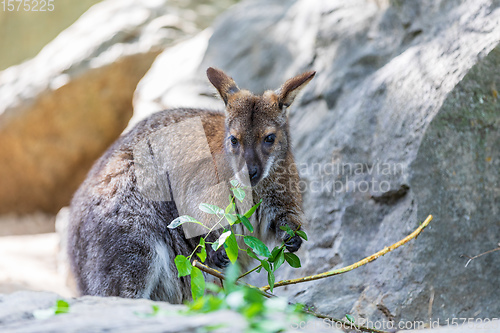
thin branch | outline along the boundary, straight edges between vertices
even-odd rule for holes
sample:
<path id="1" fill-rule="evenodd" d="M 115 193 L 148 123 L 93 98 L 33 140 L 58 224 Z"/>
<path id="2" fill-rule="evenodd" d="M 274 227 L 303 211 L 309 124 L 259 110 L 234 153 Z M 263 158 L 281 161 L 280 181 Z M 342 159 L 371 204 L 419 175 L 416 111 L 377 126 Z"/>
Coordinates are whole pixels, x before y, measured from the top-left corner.
<path id="1" fill-rule="evenodd" d="M 287 285 L 294 284 L 316 280 L 348 272 L 353 270 L 368 263 L 373 261 L 391 251 L 405 244 L 412 239 L 417 237 L 421 232 L 432 220 L 432 215 L 429 215 L 425 221 L 413 232 L 405 238 L 394 244 L 389 247 L 384 248 L 384 249 L 349 266 L 344 267 L 339 269 L 318 274 L 310 276 L 300 278 L 288 280 L 283 280 L 278 282 L 274 284 L 274 288 Z M 261 288 L 260 289 L 264 291 L 268 290 L 270 287 L 268 285 Z"/>
<path id="2" fill-rule="evenodd" d="M 203 264 L 196 260 L 192 261 L 192 266 L 199 268 L 202 271 L 222 280 L 223 281 L 225 281 L 225 276 L 219 271 L 215 269 L 209 267 Z M 258 291 L 264 296 L 268 298 L 274 297 L 278 297 L 277 296 L 269 292 L 261 290 L 257 287 L 246 283 L 242 283 L 238 281 L 235 282 L 238 284 L 242 284 L 254 289 Z"/>
<path id="3" fill-rule="evenodd" d="M 491 252 L 499 251 L 500 249 L 500 244 L 499 242 L 499 247 L 496 248 L 485 252 L 480 254 L 473 257 L 471 257 L 465 254 L 464 254 L 459 257 L 465 257 L 469 259 L 466 264 L 465 267 L 467 267 L 471 261 L 486 254 L 493 253 Z"/>
<path id="4" fill-rule="evenodd" d="M 250 270 L 243 274 L 238 277 L 237 280 L 241 279 L 242 278 L 256 270 L 260 268 L 261 266 L 262 268 L 262 264 L 259 264 L 259 265 Z"/>
<path id="5" fill-rule="evenodd" d="M 307 313 L 322 319 L 328 319 L 334 322 L 337 322 L 342 324 L 344 328 L 354 328 L 364 332 L 385 333 L 387 332 L 374 329 L 372 329 L 362 326 L 351 323 L 328 316 L 317 313 L 311 310 L 303 310 Z M 209 274 L 224 281 L 225 277 L 221 272 L 215 269 L 209 267 L 203 264 L 196 260 L 192 264 L 192 265 Z M 267 291 L 263 291 L 256 287 L 245 283 L 245 285 L 257 290 L 264 296 L 268 298 L 277 297 L 277 296 Z M 238 284 L 242 284 L 241 282 L 237 282 Z"/>
<path id="6" fill-rule="evenodd" d="M 225 278 L 223 274 L 219 271 L 209 267 L 203 264 L 196 260 L 195 259 L 192 263 L 192 266 L 196 267 L 205 272 L 222 280 L 226 279 Z"/>

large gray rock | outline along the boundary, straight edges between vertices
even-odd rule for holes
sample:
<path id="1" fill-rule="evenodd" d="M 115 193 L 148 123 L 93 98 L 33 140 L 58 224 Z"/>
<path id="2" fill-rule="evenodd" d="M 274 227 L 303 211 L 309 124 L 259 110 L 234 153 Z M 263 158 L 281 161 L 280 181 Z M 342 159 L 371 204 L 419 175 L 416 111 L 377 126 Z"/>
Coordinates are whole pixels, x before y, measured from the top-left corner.
<path id="1" fill-rule="evenodd" d="M 437 1 L 362 1 L 261 0 L 245 2 L 225 13 L 215 25 L 211 38 L 201 37 L 207 45 L 199 48 L 196 58 L 200 62 L 183 69 L 188 74 L 180 80 L 165 80 L 159 85 L 159 73 L 169 72 L 182 56 L 182 45 L 177 46 L 178 54 L 167 51 L 161 56 L 172 60 L 154 67 L 140 84 L 135 96 L 136 111 L 143 116 L 152 109 L 175 105 L 192 106 L 212 103 L 203 74 L 208 66 L 220 67 L 231 75 L 240 86 L 258 92 L 275 87 L 285 79 L 310 68 L 319 72 L 306 89 L 301 100 L 291 108 L 291 120 L 297 161 L 304 183 L 304 207 L 308 218 L 307 227 L 310 239 L 299 252 L 303 265 L 302 269 L 285 271 L 280 277 L 295 277 L 317 273 L 351 264 L 403 238 L 431 213 L 435 216 L 432 224 L 418 239 L 369 265 L 336 277 L 281 289 L 293 299 L 316 307 L 319 311 L 340 317 L 349 312 L 359 319 L 382 320 L 423 320 L 430 317 L 443 321 L 457 317 L 492 318 L 500 311 L 500 269 L 498 252 L 476 259 L 466 268 L 461 254 L 473 255 L 497 247 L 500 226 L 497 216 L 500 199 L 499 186 L 499 157 L 500 103 L 496 91 L 500 86 L 500 2 L 487 0 Z M 179 103 L 169 89 L 181 86 L 185 95 Z M 154 87 L 158 88 L 153 95 L 163 98 L 150 99 L 147 92 Z"/>

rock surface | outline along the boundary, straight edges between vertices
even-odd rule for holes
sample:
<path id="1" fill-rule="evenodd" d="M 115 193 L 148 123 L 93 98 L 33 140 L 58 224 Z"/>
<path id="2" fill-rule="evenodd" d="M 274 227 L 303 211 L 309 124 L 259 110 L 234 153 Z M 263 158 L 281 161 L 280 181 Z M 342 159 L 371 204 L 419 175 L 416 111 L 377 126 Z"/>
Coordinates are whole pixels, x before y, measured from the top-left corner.
<path id="1" fill-rule="evenodd" d="M 246 326 L 246 321 L 240 314 L 229 311 L 220 311 L 203 315 L 183 316 L 177 313 L 185 307 L 180 305 L 173 305 L 163 302 L 154 302 L 144 299 L 140 300 L 124 299 L 112 297 L 105 298 L 89 296 L 68 300 L 70 307 L 70 313 L 62 314 L 41 320 L 33 318 L 33 311 L 46 309 L 55 305 L 56 300 L 61 298 L 57 294 L 44 292 L 18 292 L 10 295 L 0 295 L 0 329 L 4 332 L 101 332 L 237 332 L 243 332 Z M 149 317 L 143 316 L 152 313 L 152 308 L 154 304 L 167 313 Z M 321 321 L 315 320 L 318 327 L 317 332 L 343 332 L 341 330 L 321 328 Z M 301 332 L 291 327 L 285 332 Z M 284 322 L 284 318 L 276 318 L 276 320 Z"/>
<path id="2" fill-rule="evenodd" d="M 137 300 L 110 297 L 106 298 L 89 296 L 73 299 L 66 299 L 70 306 L 69 313 L 60 314 L 44 319 L 36 319 L 33 313 L 53 307 L 58 299 L 62 299 L 58 294 L 46 292 L 32 292 L 24 291 L 6 295 L 0 294 L 0 329 L 4 332 L 20 332 L 24 333 L 35 332 L 219 332 L 244 332 L 247 326 L 246 320 L 238 313 L 227 310 L 212 313 L 186 316 L 178 313 L 186 307 L 179 305 L 173 305 L 163 302 L 153 302 L 145 299 Z M 287 322 L 284 317 L 278 315 L 274 319 L 274 324 L 283 323 L 288 329 L 279 332 L 331 332 L 336 333 L 345 332 L 326 322 L 315 318 L 300 322 Z M 471 327 L 457 325 L 453 327 L 435 327 L 431 329 L 418 330 L 418 332 L 451 333 L 465 333 L 471 331 Z M 485 333 L 493 333 L 498 332 L 500 324 L 498 320 L 487 324 L 476 323 L 474 328 Z M 160 313 L 152 316 L 154 304 L 160 308 Z M 346 330 L 350 332 L 360 332 L 353 330 Z"/>
<path id="3" fill-rule="evenodd" d="M 292 299 L 315 307 L 321 312 L 341 317 L 348 312 L 358 319 L 383 320 L 412 320 L 466 318 L 493 318 L 500 311 L 500 277 L 498 252 L 476 259 L 467 268 L 462 254 L 474 255 L 497 247 L 500 230 L 497 214 L 500 201 L 499 184 L 499 155 L 500 105 L 497 90 L 500 86 L 500 3 L 496 1 L 362 1 L 273 0 L 244 2 L 225 13 L 216 23 L 211 37 L 197 36 L 208 44 L 197 49 L 196 58 L 202 60 L 195 66 L 183 67 L 186 77 L 160 80 L 160 73 L 170 72 L 183 56 L 181 45 L 164 53 L 139 85 L 134 99 L 135 111 L 142 117 L 156 107 L 212 105 L 204 72 L 208 66 L 220 67 L 232 76 L 241 87 L 257 92 L 276 87 L 285 79 L 310 68 L 319 73 L 290 111 L 296 156 L 305 189 L 304 205 L 308 219 L 307 228 L 310 239 L 299 252 L 303 269 L 285 272 L 280 278 L 303 276 L 349 265 L 403 238 L 431 213 L 435 219 L 417 240 L 369 265 L 344 275 L 282 289 Z M 175 99 L 172 87 L 182 87 L 183 100 Z"/>

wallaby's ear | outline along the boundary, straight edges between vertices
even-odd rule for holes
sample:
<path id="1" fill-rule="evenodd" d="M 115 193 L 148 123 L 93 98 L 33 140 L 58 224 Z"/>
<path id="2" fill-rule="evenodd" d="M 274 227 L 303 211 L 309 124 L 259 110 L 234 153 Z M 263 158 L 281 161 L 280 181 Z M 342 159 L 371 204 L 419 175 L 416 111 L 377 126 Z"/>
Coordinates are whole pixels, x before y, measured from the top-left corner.
<path id="1" fill-rule="evenodd" d="M 209 80 L 212 84 L 218 91 L 225 104 L 227 105 L 229 96 L 239 91 L 239 89 L 233 79 L 227 75 L 221 70 L 210 67 L 207 70 L 207 76 Z"/>
<path id="2" fill-rule="evenodd" d="M 303 88 L 310 82 L 317 72 L 313 71 L 309 71 L 288 80 L 275 92 L 278 96 L 280 110 L 283 106 L 288 107 L 290 106 L 302 88 Z"/>

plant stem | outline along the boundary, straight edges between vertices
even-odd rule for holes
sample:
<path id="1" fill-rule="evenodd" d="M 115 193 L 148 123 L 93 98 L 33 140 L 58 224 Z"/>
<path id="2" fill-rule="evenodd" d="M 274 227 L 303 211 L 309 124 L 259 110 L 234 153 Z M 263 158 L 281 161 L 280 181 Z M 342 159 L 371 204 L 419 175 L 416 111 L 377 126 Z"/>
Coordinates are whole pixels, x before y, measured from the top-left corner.
<path id="1" fill-rule="evenodd" d="M 250 270 L 243 274 L 238 277 L 237 280 L 241 279 L 242 278 L 256 270 L 260 268 L 261 266 L 262 268 L 262 264 L 259 264 L 259 265 Z"/>
<path id="2" fill-rule="evenodd" d="M 294 284 L 316 280 L 348 272 L 353 270 L 370 262 L 403 245 L 412 239 L 417 237 L 421 232 L 431 221 L 433 217 L 430 214 L 425 221 L 413 232 L 405 238 L 394 244 L 389 247 L 386 247 L 382 250 L 353 264 L 339 269 L 326 272 L 310 276 L 303 277 L 295 279 L 287 280 L 283 280 L 278 282 L 274 284 L 274 288 L 287 285 Z M 270 288 L 269 285 L 260 288 L 261 290 L 266 291 Z"/>
<path id="3" fill-rule="evenodd" d="M 263 266 L 261 265 L 263 264 L 259 264 L 259 265 L 255 267 L 249 271 L 248 271 L 245 273 L 239 276 L 237 279 L 238 280 L 249 274 L 258 269 Z M 284 241 L 279 248 L 280 250 L 284 248 L 285 244 Z M 291 238 L 292 237 L 288 238 L 291 239 Z"/>
<path id="4" fill-rule="evenodd" d="M 499 242 L 499 247 L 496 248 L 485 252 L 480 254 L 473 257 L 471 257 L 465 254 L 461 255 L 461 257 L 465 257 L 469 259 L 465 266 L 466 267 L 468 266 L 471 261 L 484 255 L 487 254 L 500 250 L 500 244 Z"/>
<path id="5" fill-rule="evenodd" d="M 220 217 L 219 221 L 216 223 L 210 228 L 209 228 L 205 226 L 205 228 L 209 229 L 208 233 L 206 234 L 204 238 L 206 239 L 208 236 L 218 224 L 219 225 L 222 227 L 222 225 L 220 225 L 220 223 L 224 217 Z M 192 257 L 195 253 L 197 249 L 200 245 L 201 244 L 198 244 L 187 258 L 189 259 L 193 258 Z"/>

